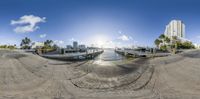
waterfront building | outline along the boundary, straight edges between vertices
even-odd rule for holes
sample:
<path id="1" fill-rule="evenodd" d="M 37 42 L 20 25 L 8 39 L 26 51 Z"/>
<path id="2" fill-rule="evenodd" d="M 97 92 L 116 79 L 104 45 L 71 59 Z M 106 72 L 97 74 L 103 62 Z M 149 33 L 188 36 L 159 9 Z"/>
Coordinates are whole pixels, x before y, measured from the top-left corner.
<path id="1" fill-rule="evenodd" d="M 72 45 L 67 45 L 66 48 L 69 49 L 73 49 Z"/>
<path id="2" fill-rule="evenodd" d="M 67 53 L 72 53 L 81 52 L 85 52 L 87 50 L 86 45 L 78 45 L 78 42 L 74 41 L 73 43 L 73 47 L 72 45 L 66 45 L 66 48 L 64 48 L 63 47 L 62 52 Z"/>
<path id="3" fill-rule="evenodd" d="M 85 52 L 87 49 L 85 45 L 79 45 L 78 47 L 80 52 Z"/>
<path id="4" fill-rule="evenodd" d="M 84 45 L 79 45 L 78 48 L 81 49 L 86 49 L 86 46 Z"/>
<path id="5" fill-rule="evenodd" d="M 166 36 L 170 38 L 171 40 L 173 36 L 175 36 L 180 39 L 184 39 L 185 37 L 185 24 L 180 20 L 172 20 L 166 27 L 164 34 Z"/>
<path id="6" fill-rule="evenodd" d="M 75 41 L 73 43 L 73 49 L 78 49 L 78 43 L 79 42 Z"/>
<path id="7" fill-rule="evenodd" d="M 200 44 L 194 44 L 194 45 L 196 49 L 200 49 Z"/>
<path id="8" fill-rule="evenodd" d="M 44 43 L 42 42 L 33 42 L 31 46 L 32 49 L 38 48 L 42 48 L 44 45 Z"/>

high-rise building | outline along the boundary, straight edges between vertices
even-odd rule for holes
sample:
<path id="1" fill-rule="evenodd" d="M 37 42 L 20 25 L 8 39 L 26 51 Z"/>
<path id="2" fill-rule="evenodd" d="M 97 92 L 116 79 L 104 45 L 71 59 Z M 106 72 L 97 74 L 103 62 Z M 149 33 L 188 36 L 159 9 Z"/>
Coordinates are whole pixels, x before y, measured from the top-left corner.
<path id="1" fill-rule="evenodd" d="M 74 49 L 78 49 L 78 42 L 76 41 L 73 42 L 73 47 Z"/>
<path id="2" fill-rule="evenodd" d="M 184 40 L 185 36 L 185 27 L 184 23 L 180 20 L 172 20 L 166 27 L 164 35 L 170 38 L 173 38 L 171 37 L 175 36 L 181 39 L 182 37 Z"/>

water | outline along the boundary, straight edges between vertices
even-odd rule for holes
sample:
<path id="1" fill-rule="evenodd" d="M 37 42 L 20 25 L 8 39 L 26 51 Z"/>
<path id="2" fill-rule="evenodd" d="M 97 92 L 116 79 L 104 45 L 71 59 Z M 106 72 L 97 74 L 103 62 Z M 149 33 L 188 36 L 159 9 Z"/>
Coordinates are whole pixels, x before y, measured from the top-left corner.
<path id="1" fill-rule="evenodd" d="M 125 59 L 125 57 L 115 52 L 114 49 L 104 49 L 104 52 L 97 57 L 95 59 L 94 64 L 97 64 L 103 66 L 109 66 L 113 65 L 113 61 L 119 61 Z"/>
<path id="2" fill-rule="evenodd" d="M 96 60 L 110 61 L 113 61 L 125 59 L 123 58 L 125 57 L 115 52 L 114 49 L 105 49 L 104 52 L 97 57 Z"/>

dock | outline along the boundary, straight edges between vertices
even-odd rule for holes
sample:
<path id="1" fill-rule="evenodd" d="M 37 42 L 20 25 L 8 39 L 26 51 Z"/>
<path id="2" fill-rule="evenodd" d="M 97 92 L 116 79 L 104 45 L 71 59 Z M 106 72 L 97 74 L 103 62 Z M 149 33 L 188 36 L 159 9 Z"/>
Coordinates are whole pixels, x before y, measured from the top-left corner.
<path id="1" fill-rule="evenodd" d="M 171 55 L 171 53 L 158 53 L 150 51 L 148 51 L 144 49 L 140 49 L 134 50 L 135 49 L 125 50 L 117 50 L 116 48 L 115 52 L 124 56 L 133 57 L 135 58 L 140 57 L 162 57 Z"/>
<path id="2" fill-rule="evenodd" d="M 88 50 L 90 51 L 82 52 L 71 53 L 57 54 L 45 54 L 39 55 L 46 58 L 57 59 L 65 60 L 68 59 L 66 60 L 80 59 L 92 59 L 99 55 L 100 54 L 104 52 L 103 50 Z"/>

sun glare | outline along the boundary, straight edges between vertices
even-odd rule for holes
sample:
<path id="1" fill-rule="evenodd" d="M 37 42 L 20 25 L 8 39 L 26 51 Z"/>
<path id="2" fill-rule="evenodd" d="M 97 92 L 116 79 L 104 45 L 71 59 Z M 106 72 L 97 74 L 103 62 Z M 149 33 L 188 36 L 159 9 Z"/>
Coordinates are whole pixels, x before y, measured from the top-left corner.
<path id="1" fill-rule="evenodd" d="M 93 36 L 92 40 L 93 40 L 95 46 L 99 47 L 104 48 L 107 46 L 107 42 L 110 41 L 109 37 L 106 35 L 95 35 L 97 36 Z"/>

